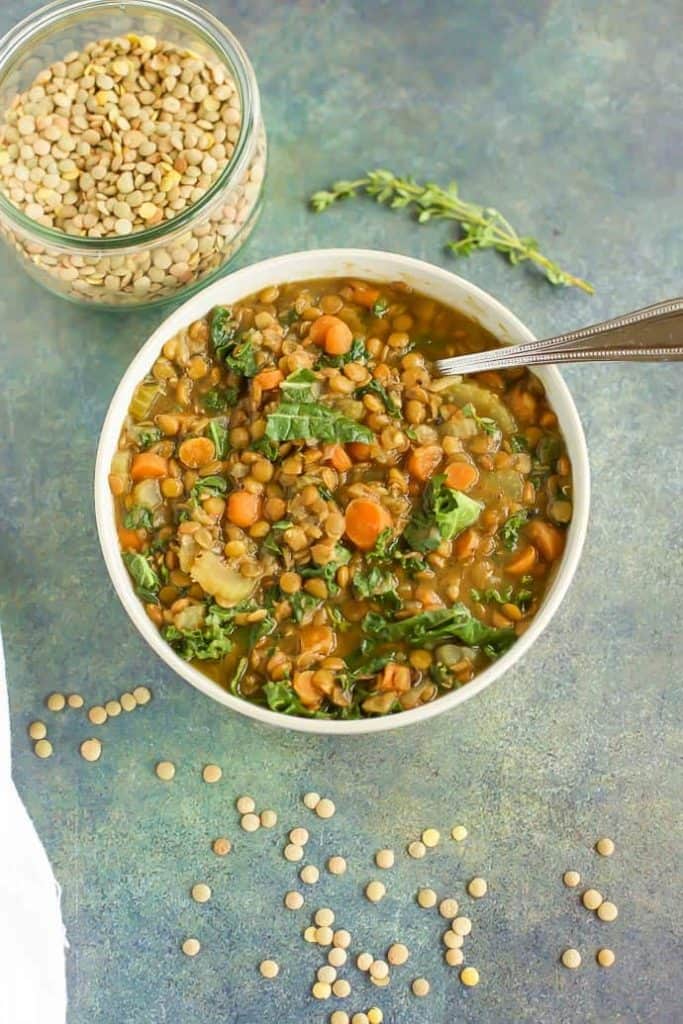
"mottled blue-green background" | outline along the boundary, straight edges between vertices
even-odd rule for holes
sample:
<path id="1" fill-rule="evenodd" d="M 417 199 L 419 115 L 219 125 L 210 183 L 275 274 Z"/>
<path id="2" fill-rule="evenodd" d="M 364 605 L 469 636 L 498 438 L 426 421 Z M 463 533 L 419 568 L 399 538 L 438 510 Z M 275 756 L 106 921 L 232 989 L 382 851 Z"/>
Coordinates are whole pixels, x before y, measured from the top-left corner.
<path id="1" fill-rule="evenodd" d="M 229 713 L 192 690 L 154 659 L 123 613 L 105 574 L 95 533 L 91 489 L 98 430 L 113 390 L 128 361 L 160 318 L 159 311 L 116 316 L 79 309 L 40 291 L 4 251 L 0 254 L 2 607 L 13 717 L 16 781 L 38 825 L 64 889 L 71 1024 L 288 1024 L 324 1021 L 333 1007 L 307 995 L 318 953 L 297 938 L 305 917 L 278 911 L 295 870 L 278 855 L 283 831 L 241 835 L 232 802 L 241 791 L 278 810 L 283 826 L 310 820 L 297 799 L 310 786 L 335 797 L 339 815 L 313 832 L 311 858 L 342 851 L 352 866 L 344 879 L 324 878 L 307 907 L 330 904 L 355 935 L 354 948 L 381 952 L 393 937 L 405 936 L 415 955 L 386 990 L 373 989 L 352 969 L 352 1011 L 379 1002 L 390 1024 L 667 1022 L 681 1021 L 680 869 L 681 853 L 681 367 L 589 365 L 566 372 L 589 437 L 594 487 L 590 533 L 580 570 L 560 613 L 521 666 L 464 708 L 418 728 L 352 742 L 269 731 Z M 303 202 L 312 190 L 376 164 L 443 181 L 457 175 L 465 195 L 494 204 L 598 289 L 595 298 L 557 289 L 490 253 L 457 265 L 458 271 L 498 296 L 542 336 L 682 292 L 681 8 L 679 0 L 526 2 L 213 2 L 208 5 L 227 20 L 248 49 L 259 76 L 271 145 L 267 201 L 261 222 L 237 264 L 309 246 L 346 244 L 391 249 L 451 266 L 445 224 L 418 229 L 406 218 L 360 203 L 315 218 Z M 47 716 L 56 756 L 44 763 L 31 754 L 24 731 L 50 689 L 79 690 L 89 702 L 102 701 L 143 680 L 154 688 L 154 703 L 99 730 L 105 745 L 101 763 L 88 765 L 75 752 L 81 739 L 95 731 L 78 712 Z M 477 871 L 490 879 L 490 897 L 475 906 L 466 959 L 482 971 L 479 988 L 466 992 L 441 961 L 438 919 L 409 901 L 418 883 L 462 897 L 463 881 Z M 447 829 L 461 819 L 472 835 L 462 849 L 450 841 L 420 864 L 400 856 L 385 903 L 373 908 L 361 898 L 375 848 L 386 843 L 399 850 L 425 824 Z M 559 882 L 573 865 L 619 904 L 619 921 L 600 925 Z M 235 839 L 235 854 L 221 862 L 209 852 L 208 840 L 224 831 Z M 558 952 L 571 943 L 584 953 L 583 970 L 570 973 L 557 965 Z M 215 898 L 204 907 L 190 902 L 187 889 L 197 879 L 211 882 Z M 175 783 L 162 787 L 151 770 L 160 756 L 178 763 Z M 263 983 L 254 966 L 266 954 L 284 965 L 277 982 Z M 608 862 L 590 852 L 598 834 L 613 835 L 618 853 Z M 36 5 L 12 0 L 0 12 L 3 30 Z M 223 782 L 207 788 L 198 772 L 208 759 L 224 766 Z M 600 943 L 615 948 L 618 964 L 600 972 L 592 959 Z M 420 972 L 433 982 L 428 1000 L 413 999 L 407 985 Z M 204 951 L 192 962 L 178 952 L 186 934 L 200 936 Z"/>

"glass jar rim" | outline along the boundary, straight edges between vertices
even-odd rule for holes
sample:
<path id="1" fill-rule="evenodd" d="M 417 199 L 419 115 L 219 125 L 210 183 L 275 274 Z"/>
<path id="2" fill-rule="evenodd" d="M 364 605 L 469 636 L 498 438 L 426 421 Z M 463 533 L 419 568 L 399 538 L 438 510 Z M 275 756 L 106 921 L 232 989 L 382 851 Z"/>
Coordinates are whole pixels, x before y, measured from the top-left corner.
<path id="1" fill-rule="evenodd" d="M 126 0 L 125 6 L 118 0 L 54 0 L 23 19 L 0 39 L 0 83 L 9 69 L 15 56 L 26 46 L 58 22 L 73 15 L 96 13 L 98 9 L 114 8 L 170 15 L 194 29 L 230 70 L 240 93 L 241 115 L 240 131 L 231 158 L 209 189 L 186 209 L 161 224 L 126 235 L 97 238 L 70 235 L 58 229 L 47 227 L 30 218 L 17 207 L 0 190 L 0 213 L 22 231 L 40 241 L 69 251 L 74 255 L 113 252 L 122 254 L 159 241 L 193 223 L 201 212 L 210 209 L 214 201 L 231 181 L 240 180 L 249 165 L 256 140 L 255 132 L 260 120 L 260 98 L 256 76 L 245 50 L 231 31 L 215 16 L 190 0 Z"/>

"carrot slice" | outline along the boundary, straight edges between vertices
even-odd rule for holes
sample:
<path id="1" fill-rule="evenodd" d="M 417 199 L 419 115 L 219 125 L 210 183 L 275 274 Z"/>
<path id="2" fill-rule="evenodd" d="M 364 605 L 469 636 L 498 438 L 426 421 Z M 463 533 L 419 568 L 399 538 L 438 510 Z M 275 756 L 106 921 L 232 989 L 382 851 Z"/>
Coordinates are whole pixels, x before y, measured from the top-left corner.
<path id="1" fill-rule="evenodd" d="M 142 543 L 136 531 L 122 527 L 118 531 L 118 535 L 121 548 L 125 550 L 140 550 Z"/>
<path id="2" fill-rule="evenodd" d="M 346 510 L 346 535 L 360 550 L 370 550 L 374 547 L 378 537 L 383 530 L 392 527 L 392 518 L 386 509 L 378 502 L 371 499 L 357 498 L 351 501 Z"/>
<path id="3" fill-rule="evenodd" d="M 253 378 L 254 383 L 259 385 L 262 390 L 270 390 L 278 386 L 283 379 L 283 374 L 278 368 L 269 368 L 261 371 Z"/>
<path id="4" fill-rule="evenodd" d="M 342 445 L 333 445 L 328 450 L 325 457 L 331 462 L 333 467 L 339 472 L 344 472 L 351 468 L 353 462 Z"/>
<path id="5" fill-rule="evenodd" d="M 357 461 L 367 461 L 370 457 L 372 449 L 370 445 L 362 442 L 352 442 L 348 444 L 348 453 Z"/>
<path id="6" fill-rule="evenodd" d="M 380 291 L 364 282 L 360 281 L 353 281 L 351 285 L 353 292 L 353 299 L 356 303 L 370 309 L 380 297 Z"/>
<path id="7" fill-rule="evenodd" d="M 244 528 L 254 525 L 259 519 L 261 507 L 261 497 L 247 490 L 239 490 L 231 493 L 228 499 L 226 514 L 229 521 L 235 525 Z"/>
<path id="8" fill-rule="evenodd" d="M 186 439 L 180 446 L 178 452 L 180 458 L 184 465 L 190 468 L 198 468 L 205 465 L 210 462 L 215 458 L 215 446 L 211 439 L 204 437 L 195 437 Z"/>
<path id="9" fill-rule="evenodd" d="M 477 549 L 481 539 L 479 533 L 471 528 L 467 528 L 454 540 L 454 554 L 459 559 L 464 559 L 472 556 Z"/>
<path id="10" fill-rule="evenodd" d="M 511 559 L 505 567 L 505 571 L 512 575 L 522 575 L 530 572 L 537 560 L 537 554 L 536 550 L 533 546 L 529 546 Z"/>
<path id="11" fill-rule="evenodd" d="M 541 520 L 533 520 L 526 529 L 527 537 L 538 550 L 542 557 L 549 562 L 553 562 L 558 559 L 564 550 L 565 534 L 551 523 Z"/>
<path id="12" fill-rule="evenodd" d="M 325 340 L 328 331 L 331 327 L 344 322 L 339 318 L 330 314 L 325 314 L 312 322 L 309 331 L 309 337 L 314 343 L 322 346 Z"/>
<path id="13" fill-rule="evenodd" d="M 446 477 L 445 481 L 446 485 L 456 490 L 463 491 L 469 490 L 476 482 L 478 478 L 478 470 L 472 464 L 462 461 L 450 463 L 445 472 Z"/>
<path id="14" fill-rule="evenodd" d="M 166 459 L 159 455 L 151 452 L 143 452 L 135 455 L 132 462 L 131 469 L 131 476 L 132 480 L 136 481 L 148 478 L 160 478 L 166 476 L 168 471 L 168 464 Z"/>
<path id="15" fill-rule="evenodd" d="M 343 321 L 339 320 L 338 323 L 329 328 L 325 336 L 324 343 L 325 352 L 332 355 L 344 355 L 351 349 L 353 341 L 353 334 L 350 328 Z"/>
<path id="16" fill-rule="evenodd" d="M 441 448 L 437 445 L 427 445 L 413 450 L 408 460 L 407 468 L 410 475 L 423 482 L 427 481 L 435 471 L 441 461 L 443 453 Z"/>

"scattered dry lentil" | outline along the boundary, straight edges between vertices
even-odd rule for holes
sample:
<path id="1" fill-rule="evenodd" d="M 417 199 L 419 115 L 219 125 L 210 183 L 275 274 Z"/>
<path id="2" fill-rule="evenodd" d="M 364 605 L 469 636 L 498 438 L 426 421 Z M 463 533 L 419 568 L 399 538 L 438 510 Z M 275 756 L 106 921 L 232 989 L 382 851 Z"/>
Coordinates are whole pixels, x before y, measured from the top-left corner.
<path id="1" fill-rule="evenodd" d="M 285 846 L 283 853 L 285 859 L 291 862 L 298 862 L 303 858 L 304 854 L 303 847 L 293 843 L 290 843 Z"/>
<path id="2" fill-rule="evenodd" d="M 94 705 L 88 711 L 88 718 L 91 723 L 96 725 L 100 725 L 106 722 L 108 716 L 104 707 L 99 705 Z"/>
<path id="3" fill-rule="evenodd" d="M 389 973 L 389 966 L 386 961 L 377 959 L 372 961 L 368 969 L 371 977 L 376 980 L 381 980 L 388 977 Z"/>
<path id="4" fill-rule="evenodd" d="M 463 841 L 467 836 L 468 834 L 467 828 L 461 825 L 457 825 L 452 828 L 451 833 L 452 838 L 456 841 L 459 842 Z"/>
<path id="5" fill-rule="evenodd" d="M 304 884 L 312 885 L 317 883 L 319 879 L 319 871 L 317 867 L 313 865 L 305 865 L 299 873 L 299 877 Z"/>
<path id="6" fill-rule="evenodd" d="M 122 709 L 121 705 L 118 700 L 113 699 L 105 702 L 105 709 L 109 717 L 116 717 L 121 714 Z"/>
<path id="7" fill-rule="evenodd" d="M 464 938 L 463 936 L 455 932 L 451 928 L 443 934 L 442 939 L 446 948 L 460 948 L 463 946 Z"/>
<path id="8" fill-rule="evenodd" d="M 439 903 L 439 912 L 442 917 L 452 919 L 457 915 L 459 907 L 458 901 L 453 898 L 446 898 Z"/>
<path id="9" fill-rule="evenodd" d="M 259 829 L 261 823 L 258 815 L 254 813 L 246 813 L 241 816 L 240 824 L 242 829 L 247 832 L 254 832 Z"/>
<path id="10" fill-rule="evenodd" d="M 486 895 L 488 887 L 485 879 L 480 877 L 475 877 L 468 884 L 467 889 L 470 896 L 477 899 L 481 898 Z"/>
<path id="11" fill-rule="evenodd" d="M 237 811 L 241 814 L 253 813 L 255 810 L 255 802 L 250 796 L 242 796 L 237 799 L 236 804 Z"/>
<path id="12" fill-rule="evenodd" d="M 279 973 L 279 965 L 273 960 L 267 959 L 262 961 L 259 966 L 259 970 L 262 976 L 267 979 L 274 979 Z"/>
<path id="13" fill-rule="evenodd" d="M 393 966 L 399 966 L 405 964 L 409 957 L 409 950 L 403 943 L 393 943 L 389 948 L 387 952 L 387 961 Z"/>
<path id="14" fill-rule="evenodd" d="M 465 936 L 470 934 L 472 927 L 472 922 L 467 916 L 458 916 L 452 922 L 451 929 L 456 935 Z"/>
<path id="15" fill-rule="evenodd" d="M 325 1000 L 329 998 L 331 994 L 331 987 L 328 983 L 317 981 L 313 985 L 311 991 L 314 998 L 321 1000 Z"/>
<path id="16" fill-rule="evenodd" d="M 332 991 L 335 996 L 339 998 L 347 998 L 351 992 L 351 984 L 345 979 L 336 979 L 332 985 Z"/>
<path id="17" fill-rule="evenodd" d="M 333 924 L 335 920 L 335 913 L 329 908 L 319 908 L 314 915 L 314 921 L 317 926 L 329 926 Z"/>
<path id="18" fill-rule="evenodd" d="M 309 841 L 309 833 L 304 827 L 296 827 L 289 832 L 289 837 L 290 843 L 302 847 Z"/>
<path id="19" fill-rule="evenodd" d="M 341 856 L 335 855 L 329 858 L 327 862 L 327 868 L 330 873 L 336 875 L 345 874 L 347 867 L 346 859 Z"/>
<path id="20" fill-rule="evenodd" d="M 260 823 L 263 828 L 273 828 L 277 823 L 278 817 L 276 812 L 271 809 L 264 809 L 260 815 Z"/>
<path id="21" fill-rule="evenodd" d="M 182 952 L 189 957 L 193 957 L 197 955 L 201 948 L 200 941 L 191 937 L 184 940 L 182 944 Z"/>
<path id="22" fill-rule="evenodd" d="M 331 985 L 337 979 L 337 971 L 332 965 L 327 964 L 318 968 L 316 975 L 318 980 Z"/>
<path id="23" fill-rule="evenodd" d="M 44 739 L 47 735 L 47 727 L 42 721 L 38 721 L 31 722 L 28 728 L 28 734 L 31 739 L 36 740 Z"/>
<path id="24" fill-rule="evenodd" d="M 600 892 L 594 889 L 588 889 L 583 893 L 582 900 L 584 906 L 590 910 L 597 910 L 603 901 L 604 898 Z"/>
<path id="25" fill-rule="evenodd" d="M 579 951 L 573 948 L 567 948 L 562 954 L 561 961 L 564 966 L 569 969 L 577 969 L 581 963 L 581 957 Z"/>
<path id="26" fill-rule="evenodd" d="M 303 797 L 303 802 L 306 807 L 311 810 L 315 810 L 321 798 L 319 794 L 315 792 L 307 792 Z"/>
<path id="27" fill-rule="evenodd" d="M 595 845 L 596 852 L 601 856 L 608 857 L 614 853 L 615 845 L 611 839 L 607 837 L 603 837 L 598 839 Z"/>
<path id="28" fill-rule="evenodd" d="M 341 1010 L 335 1010 L 331 1015 L 329 1019 L 329 1024 L 349 1024 L 350 1020 L 348 1014 Z M 335 986 L 339 985 L 341 983 L 336 981 Z M 340 994 L 335 991 L 336 996 Z"/>
<path id="29" fill-rule="evenodd" d="M 74 693 L 67 696 L 67 704 L 69 708 L 76 709 L 80 709 L 84 704 L 84 699 L 80 694 Z"/>
<path id="30" fill-rule="evenodd" d="M 601 948 L 597 953 L 596 957 L 598 964 L 602 967 L 611 967 L 615 962 L 615 954 L 610 948 Z"/>
<path id="31" fill-rule="evenodd" d="M 321 798 L 315 806 L 315 812 L 321 819 L 330 819 L 334 814 L 336 809 L 333 801 L 327 798 Z"/>
<path id="32" fill-rule="evenodd" d="M 382 1010 L 378 1007 L 372 1007 L 368 1009 L 367 1016 L 369 1024 L 383 1024 L 384 1017 Z"/>
<path id="33" fill-rule="evenodd" d="M 344 965 L 347 960 L 347 954 L 345 950 L 341 948 L 333 946 L 328 953 L 328 962 L 334 967 L 338 968 Z"/>
<path id="34" fill-rule="evenodd" d="M 345 929 L 339 929 L 334 932 L 332 941 L 334 946 L 342 949 L 346 949 L 350 946 L 351 940 L 351 934 Z"/>
<path id="35" fill-rule="evenodd" d="M 419 977 L 413 980 L 411 987 L 413 994 L 418 997 L 424 997 L 428 995 L 430 990 L 430 985 L 426 978 Z"/>
<path id="36" fill-rule="evenodd" d="M 370 901 L 374 903 L 380 902 L 386 894 L 386 888 L 382 882 L 375 880 L 368 883 L 365 889 L 366 898 Z"/>
<path id="37" fill-rule="evenodd" d="M 119 701 L 124 712 L 130 712 L 136 709 L 137 703 L 132 693 L 128 692 L 121 693 Z"/>
<path id="38" fill-rule="evenodd" d="M 55 692 L 49 695 L 46 699 L 45 704 L 48 709 L 54 712 L 58 712 L 64 709 L 66 702 L 66 700 L 63 694 Z"/>
<path id="39" fill-rule="evenodd" d="M 317 943 L 317 929 L 313 926 L 308 926 L 303 933 L 304 940 L 310 943 Z"/>
<path id="40" fill-rule="evenodd" d="M 608 900 L 606 900 L 598 907 L 596 912 L 599 919 L 604 922 L 613 922 L 618 916 L 618 908 L 614 903 Z"/>
<path id="41" fill-rule="evenodd" d="M 351 1019 L 351 1024 L 369 1024 L 367 1015 L 364 1012 L 360 1011 L 355 1013 Z"/>
<path id="42" fill-rule="evenodd" d="M 437 846 L 440 840 L 440 835 L 439 831 L 433 828 L 429 828 L 422 831 L 421 839 L 424 845 L 429 848 L 433 848 Z"/>
<path id="43" fill-rule="evenodd" d="M 434 890 L 427 888 L 422 888 L 418 890 L 416 898 L 420 907 L 425 908 L 431 908 L 435 906 L 437 901 L 437 895 Z"/>
<path id="44" fill-rule="evenodd" d="M 214 764 L 207 764 L 203 769 L 202 775 L 203 779 L 206 783 L 216 783 L 222 776 L 222 769 L 218 766 Z"/>
<path id="45" fill-rule="evenodd" d="M 36 741 L 33 749 L 37 757 L 44 759 L 52 755 L 53 751 L 53 747 L 50 741 L 44 737 Z"/>
<path id="46" fill-rule="evenodd" d="M 135 699 L 138 705 L 143 706 L 147 704 L 152 698 L 152 694 L 149 688 L 145 686 L 137 686 L 132 692 Z"/>
<path id="47" fill-rule="evenodd" d="M 414 840 L 408 846 L 407 851 L 409 856 L 414 859 L 422 859 L 426 854 L 426 846 L 422 841 Z"/>
<path id="48" fill-rule="evenodd" d="M 464 955 L 461 947 L 448 947 L 444 955 L 444 958 L 447 965 L 453 967 L 459 966 L 463 963 Z"/>
<path id="49" fill-rule="evenodd" d="M 169 761 L 161 761 L 156 764 L 155 769 L 156 775 L 163 781 L 169 781 L 173 779 L 176 771 L 175 765 Z"/>
<path id="50" fill-rule="evenodd" d="M 373 961 L 372 955 L 366 952 L 361 952 L 358 956 L 356 960 L 356 964 L 359 970 L 365 972 L 369 970 L 369 968 Z"/>
<path id="51" fill-rule="evenodd" d="M 315 941 L 322 946 L 328 946 L 332 944 L 334 936 L 333 930 L 328 926 L 316 927 L 316 937 Z"/>
<path id="52" fill-rule="evenodd" d="M 375 856 L 375 862 L 378 867 L 382 869 L 389 869 L 393 867 L 395 862 L 395 858 L 393 850 L 389 849 L 380 849 Z"/>
<path id="53" fill-rule="evenodd" d="M 304 898 L 302 894 L 294 890 L 286 892 L 284 899 L 284 903 L 287 909 L 294 911 L 301 909 L 304 903 Z"/>
<path id="54" fill-rule="evenodd" d="M 191 887 L 191 895 L 194 901 L 200 903 L 208 902 L 211 897 L 211 889 L 206 883 L 197 883 Z"/>
<path id="55" fill-rule="evenodd" d="M 232 846 L 231 842 L 228 838 L 220 837 L 213 841 L 212 845 L 212 849 L 215 854 L 219 856 L 224 856 L 230 853 Z"/>
<path id="56" fill-rule="evenodd" d="M 479 982 L 479 973 L 476 967 L 469 966 L 462 969 L 460 973 L 460 982 L 467 987 L 475 987 Z"/>
<path id="57" fill-rule="evenodd" d="M 102 745 L 100 740 L 95 738 L 90 738 L 83 741 L 80 746 L 80 752 L 82 757 L 89 762 L 94 762 L 100 759 L 102 749 Z"/>
<path id="58" fill-rule="evenodd" d="M 567 870 L 563 876 L 563 882 L 566 887 L 573 888 L 579 885 L 581 880 L 580 872 L 573 870 Z"/>

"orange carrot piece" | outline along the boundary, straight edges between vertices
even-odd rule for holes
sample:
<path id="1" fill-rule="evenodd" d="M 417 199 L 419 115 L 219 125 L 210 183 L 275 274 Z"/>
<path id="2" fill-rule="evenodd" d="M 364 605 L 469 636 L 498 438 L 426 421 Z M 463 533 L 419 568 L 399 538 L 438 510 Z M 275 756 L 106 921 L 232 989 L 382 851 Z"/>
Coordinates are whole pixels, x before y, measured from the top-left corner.
<path id="1" fill-rule="evenodd" d="M 334 468 L 339 472 L 344 472 L 351 468 L 353 462 L 342 445 L 337 444 L 330 447 L 326 457 L 331 463 Z"/>
<path id="2" fill-rule="evenodd" d="M 459 559 L 464 559 L 472 556 L 479 546 L 480 540 L 480 534 L 472 528 L 468 528 L 458 535 L 454 542 L 454 554 Z"/>
<path id="3" fill-rule="evenodd" d="M 277 387 L 283 379 L 283 373 L 277 368 L 267 368 L 256 374 L 253 379 L 254 383 L 259 385 L 261 389 L 265 391 L 273 389 Z"/>
<path id="4" fill-rule="evenodd" d="M 312 322 L 308 335 L 312 342 L 321 346 L 323 345 L 328 331 L 334 326 L 344 322 L 337 317 L 329 314 L 325 314 Z"/>
<path id="5" fill-rule="evenodd" d="M 324 346 L 326 353 L 330 355 L 344 355 L 351 349 L 353 341 L 353 333 L 346 323 L 339 319 L 338 323 L 329 328 L 325 335 Z"/>
<path id="6" fill-rule="evenodd" d="M 247 490 L 239 490 L 231 493 L 228 499 L 226 514 L 229 521 L 235 525 L 244 528 L 252 527 L 259 519 L 261 508 L 261 497 Z"/>
<path id="7" fill-rule="evenodd" d="M 537 553 L 535 547 L 529 546 L 511 559 L 505 567 L 505 571 L 509 574 L 514 575 L 523 575 L 530 572 L 537 560 Z"/>
<path id="8" fill-rule="evenodd" d="M 150 452 L 143 452 L 135 455 L 132 462 L 131 471 L 131 476 L 132 480 L 137 481 L 148 478 L 160 478 L 166 476 L 168 471 L 168 466 L 167 459 L 157 454 Z"/>
<path id="9" fill-rule="evenodd" d="M 120 527 L 118 531 L 119 542 L 122 549 L 125 550 L 134 550 L 139 551 L 142 545 L 140 538 L 138 536 L 137 531 L 123 527 Z"/>
<path id="10" fill-rule="evenodd" d="M 450 464 L 445 471 L 445 482 L 447 486 L 453 489 L 465 492 L 471 488 L 476 482 L 479 476 L 478 471 L 472 464 L 464 461 L 458 461 Z"/>
<path id="11" fill-rule="evenodd" d="M 541 520 L 534 520 L 528 526 L 526 530 L 527 537 L 538 550 L 541 556 L 548 562 L 553 562 L 559 558 L 564 549 L 565 535 L 559 528 L 548 522 Z"/>
<path id="12" fill-rule="evenodd" d="M 380 293 L 379 289 L 373 287 L 362 281 L 353 281 L 351 285 L 353 292 L 353 299 L 356 303 L 370 309 L 380 297 Z"/>
<path id="13" fill-rule="evenodd" d="M 423 482 L 427 481 L 433 474 L 441 461 L 443 454 L 442 449 L 437 445 L 426 445 L 428 446 L 418 447 L 412 451 L 408 460 L 407 468 L 410 475 Z"/>
<path id="14" fill-rule="evenodd" d="M 372 449 L 370 445 L 362 442 L 352 442 L 348 444 L 348 451 L 352 458 L 357 461 L 367 461 L 370 457 Z"/>
<path id="15" fill-rule="evenodd" d="M 184 465 L 190 468 L 199 468 L 211 462 L 215 457 L 215 447 L 213 441 L 206 437 L 195 437 L 186 439 L 180 446 L 178 452 L 180 459 Z"/>
<path id="16" fill-rule="evenodd" d="M 383 530 L 392 527 L 392 519 L 389 513 L 379 502 L 365 498 L 356 498 L 351 501 L 346 510 L 346 535 L 360 550 L 370 550 L 374 547 L 378 537 Z"/>

